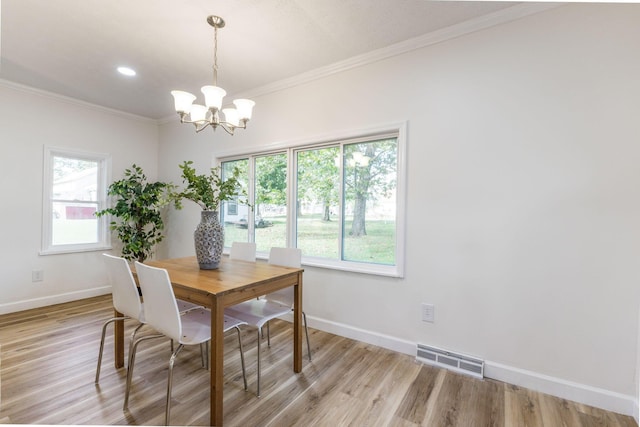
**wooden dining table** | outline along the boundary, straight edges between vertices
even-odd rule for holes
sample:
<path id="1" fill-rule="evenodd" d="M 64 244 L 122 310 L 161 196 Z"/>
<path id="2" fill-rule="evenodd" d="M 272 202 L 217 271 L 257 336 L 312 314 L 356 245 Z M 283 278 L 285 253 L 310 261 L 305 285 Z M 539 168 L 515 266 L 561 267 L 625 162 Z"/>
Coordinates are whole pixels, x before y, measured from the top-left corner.
<path id="1" fill-rule="evenodd" d="M 212 335 L 210 349 L 210 426 L 223 426 L 223 346 L 224 308 L 248 300 L 291 286 L 294 286 L 293 330 L 293 371 L 299 373 L 302 369 L 302 297 L 303 269 L 273 265 L 265 262 L 247 262 L 223 257 L 217 270 L 201 270 L 195 257 L 147 261 L 144 264 L 167 269 L 176 298 L 191 302 L 211 309 L 211 327 Z M 115 362 L 117 368 L 124 366 L 124 328 L 123 321 L 118 321 L 115 330 Z"/>

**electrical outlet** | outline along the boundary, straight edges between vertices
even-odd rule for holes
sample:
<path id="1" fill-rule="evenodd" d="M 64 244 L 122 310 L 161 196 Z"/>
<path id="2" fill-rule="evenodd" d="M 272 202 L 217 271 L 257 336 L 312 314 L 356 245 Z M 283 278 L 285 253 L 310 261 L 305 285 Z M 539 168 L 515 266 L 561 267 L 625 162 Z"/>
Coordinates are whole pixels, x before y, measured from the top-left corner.
<path id="1" fill-rule="evenodd" d="M 44 275 L 44 274 L 43 270 L 33 270 L 32 273 L 32 282 L 39 282 L 43 281 Z"/>
<path id="2" fill-rule="evenodd" d="M 428 322 L 433 323 L 435 319 L 435 308 L 433 304 L 430 304 L 422 303 L 421 307 L 422 321 L 424 322 Z"/>

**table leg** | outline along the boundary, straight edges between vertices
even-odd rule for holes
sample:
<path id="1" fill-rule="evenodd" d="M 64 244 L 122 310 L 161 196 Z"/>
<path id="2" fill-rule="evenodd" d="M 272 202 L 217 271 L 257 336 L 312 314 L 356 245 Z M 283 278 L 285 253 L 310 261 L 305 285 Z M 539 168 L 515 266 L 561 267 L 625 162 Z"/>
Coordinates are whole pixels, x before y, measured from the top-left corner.
<path id="1" fill-rule="evenodd" d="M 114 323 L 114 359 L 115 369 L 120 368 L 124 366 L 124 320 L 116 320 Z M 114 309 L 114 317 L 123 317 L 123 315 Z"/>
<path id="2" fill-rule="evenodd" d="M 298 373 L 302 371 L 302 310 L 303 312 L 302 303 L 302 271 L 298 275 L 298 281 L 296 285 L 294 285 L 294 322 L 293 329 L 294 334 L 293 345 L 294 345 L 293 352 L 294 357 L 293 364 L 293 368 L 294 372 Z"/>
<path id="3" fill-rule="evenodd" d="M 224 324 L 224 307 L 221 300 L 214 297 L 211 310 L 211 333 L 212 331 L 210 358 L 210 425 L 215 426 L 223 426 L 223 380 L 224 338 L 223 334 Z"/>

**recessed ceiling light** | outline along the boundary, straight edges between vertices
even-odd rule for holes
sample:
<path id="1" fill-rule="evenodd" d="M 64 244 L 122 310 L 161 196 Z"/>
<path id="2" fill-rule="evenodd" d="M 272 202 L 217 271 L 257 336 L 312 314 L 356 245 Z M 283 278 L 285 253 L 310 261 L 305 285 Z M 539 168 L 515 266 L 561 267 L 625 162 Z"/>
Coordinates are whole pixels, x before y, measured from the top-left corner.
<path id="1" fill-rule="evenodd" d="M 128 76 L 134 76 L 136 75 L 136 71 L 128 67 L 121 66 L 117 68 L 117 71 L 122 74 Z"/>

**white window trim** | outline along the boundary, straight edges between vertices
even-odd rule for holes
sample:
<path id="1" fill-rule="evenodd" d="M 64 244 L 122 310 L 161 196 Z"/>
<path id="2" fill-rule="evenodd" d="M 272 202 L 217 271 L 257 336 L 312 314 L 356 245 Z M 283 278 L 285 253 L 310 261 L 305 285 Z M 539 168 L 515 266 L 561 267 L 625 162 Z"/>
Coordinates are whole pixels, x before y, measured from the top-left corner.
<path id="1" fill-rule="evenodd" d="M 303 255 L 302 262 L 303 266 L 307 266 L 399 278 L 404 278 L 405 250 L 406 192 L 407 158 L 406 154 L 407 146 L 407 121 L 388 123 L 362 129 L 338 131 L 308 138 L 270 144 L 254 150 L 248 149 L 230 151 L 221 153 L 213 159 L 213 165 L 219 166 L 224 161 L 232 161 L 248 156 L 255 156 L 269 154 L 282 151 L 286 151 L 288 155 L 288 171 L 294 170 L 294 151 L 338 143 L 377 136 L 388 134 L 397 134 L 397 175 L 396 198 L 396 240 L 395 249 L 396 261 L 395 265 L 387 265 L 328 259 Z M 294 219 L 294 211 L 287 209 L 287 245 L 292 246 L 295 240 L 296 226 Z M 287 198 L 293 197 L 290 190 L 294 183 L 292 174 L 288 173 L 287 180 L 288 189 Z M 250 180 L 254 178 L 250 170 Z M 288 206 L 293 206 L 288 198 Z M 265 254 L 258 254 L 259 259 Z"/>
<path id="2" fill-rule="evenodd" d="M 45 146 L 43 158 L 44 163 L 43 167 L 42 240 L 40 255 L 48 255 L 107 250 L 112 249 L 111 244 L 110 232 L 108 226 L 108 218 L 104 216 L 98 217 L 98 242 L 85 244 L 52 245 L 52 219 L 53 215 L 51 202 L 53 185 L 53 158 L 57 156 L 82 159 L 98 162 L 98 182 L 97 197 L 98 211 L 107 208 L 107 183 L 111 178 L 111 158 L 109 154 L 81 151 L 57 147 Z"/>

